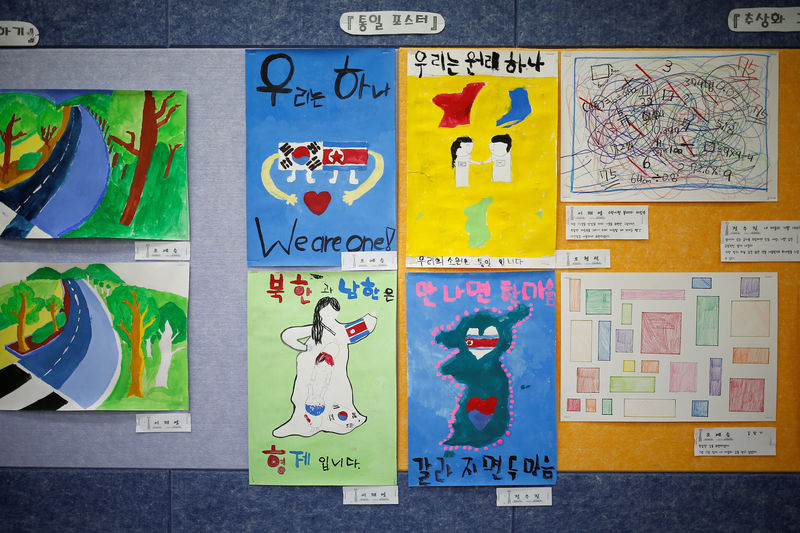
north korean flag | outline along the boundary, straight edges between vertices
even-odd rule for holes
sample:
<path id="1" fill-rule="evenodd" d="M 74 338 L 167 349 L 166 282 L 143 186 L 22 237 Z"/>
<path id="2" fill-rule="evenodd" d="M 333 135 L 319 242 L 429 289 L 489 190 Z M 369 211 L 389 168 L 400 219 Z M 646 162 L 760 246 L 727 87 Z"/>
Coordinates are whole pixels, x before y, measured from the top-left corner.
<path id="1" fill-rule="evenodd" d="M 364 142 L 326 142 L 323 151 L 323 170 L 340 170 L 350 168 L 363 167 L 367 165 L 368 157 L 368 145 Z"/>
<path id="2" fill-rule="evenodd" d="M 351 343 L 354 343 L 364 338 L 370 333 L 364 319 L 359 319 L 353 322 L 345 324 L 345 328 Z"/>

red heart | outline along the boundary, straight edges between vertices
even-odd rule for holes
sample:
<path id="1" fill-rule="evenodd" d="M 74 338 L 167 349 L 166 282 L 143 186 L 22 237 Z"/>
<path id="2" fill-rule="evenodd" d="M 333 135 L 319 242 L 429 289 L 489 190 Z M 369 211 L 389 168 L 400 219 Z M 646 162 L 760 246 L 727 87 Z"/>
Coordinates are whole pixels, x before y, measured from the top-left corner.
<path id="1" fill-rule="evenodd" d="M 303 198 L 305 203 L 310 211 L 316 215 L 320 215 L 325 212 L 331 200 L 331 195 L 326 191 L 319 193 L 308 191 Z"/>

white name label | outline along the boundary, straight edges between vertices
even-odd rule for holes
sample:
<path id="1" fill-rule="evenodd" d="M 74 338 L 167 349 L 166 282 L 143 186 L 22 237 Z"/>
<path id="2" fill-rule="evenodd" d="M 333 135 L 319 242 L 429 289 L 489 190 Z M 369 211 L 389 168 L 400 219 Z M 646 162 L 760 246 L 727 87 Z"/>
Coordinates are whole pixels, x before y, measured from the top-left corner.
<path id="1" fill-rule="evenodd" d="M 556 269 L 595 268 L 611 268 L 610 249 L 582 250 L 557 250 L 556 257 Z"/>
<path id="2" fill-rule="evenodd" d="M 696 428 L 694 438 L 695 442 L 694 451 L 694 456 L 776 456 L 776 427 L 729 427 L 727 428 Z"/>
<path id="3" fill-rule="evenodd" d="M 721 226 L 721 234 L 720 241 L 722 262 L 783 262 L 800 261 L 800 221 L 722 221 Z"/>
<path id="4" fill-rule="evenodd" d="M 190 259 L 190 245 L 189 241 L 135 241 L 135 260 L 157 260 L 161 261 L 165 260 L 182 261 Z"/>
<path id="5" fill-rule="evenodd" d="M 800 31 L 800 6 L 794 7 L 760 7 L 731 9 L 728 18 L 728 25 L 730 30 L 736 32 L 781 32 Z"/>
<path id="6" fill-rule="evenodd" d="M 496 488 L 496 506 L 552 506 L 552 487 L 538 487 L 516 488 Z"/>
<path id="7" fill-rule="evenodd" d="M 649 238 L 649 227 L 648 223 L 649 211 L 649 206 L 617 206 L 587 205 L 583 206 L 566 206 L 566 240 L 645 240 Z"/>
<path id="8" fill-rule="evenodd" d="M 345 486 L 343 489 L 343 505 L 395 505 L 399 503 L 398 490 L 398 486 Z"/>
<path id="9" fill-rule="evenodd" d="M 190 413 L 158 413 L 154 414 L 136 414 L 136 433 L 165 432 L 191 432 L 191 418 Z"/>
<path id="10" fill-rule="evenodd" d="M 341 15 L 339 23 L 341 29 L 351 35 L 386 35 L 409 34 L 438 34 L 445 28 L 445 21 L 443 16 L 437 13 L 409 11 L 366 11 L 364 12 L 346 12 Z"/>
<path id="11" fill-rule="evenodd" d="M 381 252 L 375 251 L 369 251 L 367 252 L 342 252 L 341 259 L 341 267 L 343 271 L 364 270 L 397 270 L 397 253 L 392 251 L 385 251 Z"/>
<path id="12" fill-rule="evenodd" d="M 39 40 L 39 31 L 33 24 L 21 21 L 0 21 L 0 46 L 8 47 L 21 46 L 34 46 L 38 44 Z"/>

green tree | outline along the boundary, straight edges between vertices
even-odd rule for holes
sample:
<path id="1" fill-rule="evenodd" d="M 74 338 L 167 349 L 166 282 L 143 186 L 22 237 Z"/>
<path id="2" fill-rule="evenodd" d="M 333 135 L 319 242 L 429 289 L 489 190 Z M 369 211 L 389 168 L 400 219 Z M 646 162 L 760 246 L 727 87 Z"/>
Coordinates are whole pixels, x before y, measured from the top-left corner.
<path id="1" fill-rule="evenodd" d="M 46 300 L 45 305 L 51 316 L 53 332 L 54 333 L 58 332 L 58 327 L 57 316 L 63 304 L 62 299 L 55 295 L 52 295 Z"/>
<path id="2" fill-rule="evenodd" d="M 0 312 L 17 323 L 17 341 L 19 353 L 25 353 L 29 351 L 29 347 L 26 341 L 25 325 L 34 323 L 38 320 L 39 312 L 44 304 L 44 300 L 36 296 L 32 288 L 23 282 L 21 282 L 14 287 L 12 296 L 4 303 L 0 307 Z"/>
<path id="3" fill-rule="evenodd" d="M 145 288 L 124 285 L 116 288 L 108 299 L 108 307 L 114 318 L 114 325 L 123 334 L 122 338 L 130 347 L 131 355 L 130 368 L 131 383 L 126 397 L 134 396 L 143 397 L 142 379 L 144 372 L 145 361 L 142 346 L 144 339 L 151 336 L 157 327 L 158 307 L 149 290 Z"/>
<path id="4" fill-rule="evenodd" d="M 58 126 L 61 122 L 54 118 L 58 113 L 53 103 L 46 99 L 35 95 L 22 93 L 2 93 L 0 97 L 0 143 L 2 143 L 3 157 L 2 166 L 0 166 L 0 183 L 10 184 L 17 175 L 15 164 L 11 159 L 11 149 L 16 142 L 40 131 L 41 121 L 49 128 L 54 120 Z"/>

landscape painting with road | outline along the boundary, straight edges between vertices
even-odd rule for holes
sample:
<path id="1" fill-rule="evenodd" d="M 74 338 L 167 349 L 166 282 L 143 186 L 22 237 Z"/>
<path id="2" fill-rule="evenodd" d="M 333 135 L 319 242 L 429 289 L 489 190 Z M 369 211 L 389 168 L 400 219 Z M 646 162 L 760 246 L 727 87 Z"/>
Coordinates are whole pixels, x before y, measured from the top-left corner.
<path id="1" fill-rule="evenodd" d="M 77 265 L 61 264 L 0 263 L 0 410 L 188 410 L 187 318 L 189 264 L 160 262 Z"/>
<path id="2" fill-rule="evenodd" d="M 37 90 L 0 93 L 0 238 L 47 238 L 96 237 L 188 240 L 189 224 L 186 161 L 186 93 L 182 91 L 124 91 Z"/>

